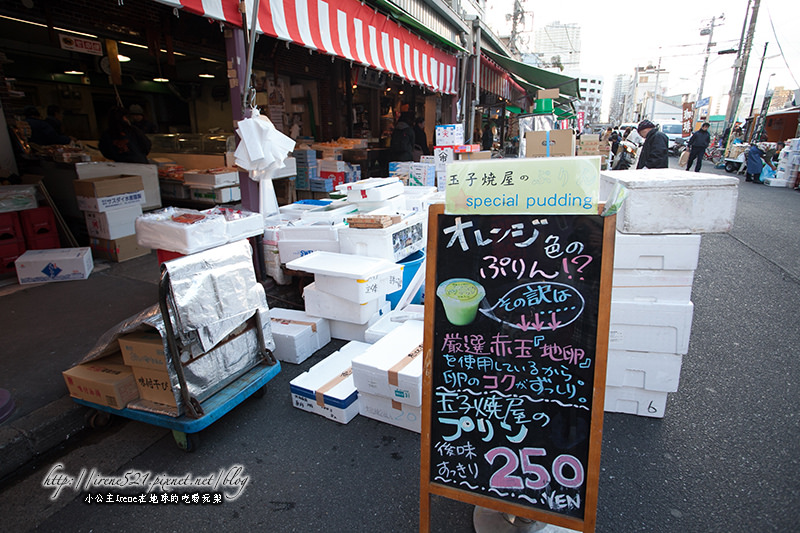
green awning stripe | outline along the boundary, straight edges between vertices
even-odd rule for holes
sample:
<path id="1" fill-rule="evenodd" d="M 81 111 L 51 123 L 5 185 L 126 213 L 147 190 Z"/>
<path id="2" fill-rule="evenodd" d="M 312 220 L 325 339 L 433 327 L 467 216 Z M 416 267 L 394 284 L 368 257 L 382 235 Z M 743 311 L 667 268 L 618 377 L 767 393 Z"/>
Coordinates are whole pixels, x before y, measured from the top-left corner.
<path id="1" fill-rule="evenodd" d="M 504 68 L 522 78 L 531 85 L 542 89 L 558 88 L 562 95 L 580 98 L 580 93 L 578 79 L 554 73 L 525 64 L 484 49 L 481 51 L 494 61 Z"/>

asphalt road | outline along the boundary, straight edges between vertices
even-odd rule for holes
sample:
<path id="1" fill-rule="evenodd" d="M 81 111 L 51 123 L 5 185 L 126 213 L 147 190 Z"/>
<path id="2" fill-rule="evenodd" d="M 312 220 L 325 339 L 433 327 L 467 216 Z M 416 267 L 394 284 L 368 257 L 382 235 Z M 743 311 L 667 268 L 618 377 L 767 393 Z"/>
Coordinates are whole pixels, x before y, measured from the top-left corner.
<path id="1" fill-rule="evenodd" d="M 800 515 L 798 506 L 800 438 L 797 410 L 800 374 L 798 311 L 800 292 L 800 192 L 741 182 L 734 229 L 728 234 L 703 235 L 692 299 L 696 307 L 688 356 L 684 356 L 679 391 L 670 394 L 663 420 L 610 413 L 605 415 L 596 531 L 601 533 L 652 532 L 797 532 Z M 276 532 L 410 532 L 418 530 L 419 486 L 419 436 L 360 416 L 344 426 L 291 407 L 287 382 L 324 356 L 324 351 L 298 367 L 286 364 L 263 399 L 251 399 L 201 433 L 201 449 L 190 455 L 177 449 L 169 432 L 134 422 L 117 421 L 106 431 L 87 436 L 78 444 L 42 461 L 40 466 L 0 493 L 0 529 L 8 532 L 37 528 L 41 531 L 148 530 L 170 531 L 235 529 Z M 82 468 L 116 476 L 134 472 L 199 477 L 224 470 L 231 473 L 231 486 L 247 477 L 247 483 L 237 500 L 218 505 L 186 504 L 86 504 L 78 493 L 66 488 L 55 500 L 48 497 L 55 490 L 41 485 L 55 464 L 62 464 L 64 473 L 77 476 Z M 472 532 L 472 506 L 435 497 L 432 506 L 433 531 L 452 533 Z M 725 174 L 706 165 L 703 171 Z"/>

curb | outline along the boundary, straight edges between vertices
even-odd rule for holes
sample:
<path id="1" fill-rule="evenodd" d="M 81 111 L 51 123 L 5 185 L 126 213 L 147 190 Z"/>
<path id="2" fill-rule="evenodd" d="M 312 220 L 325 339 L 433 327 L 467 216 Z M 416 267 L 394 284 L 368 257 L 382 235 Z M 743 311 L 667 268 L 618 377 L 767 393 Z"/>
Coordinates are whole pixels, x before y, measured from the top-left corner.
<path id="1" fill-rule="evenodd" d="M 19 419 L 12 421 L 8 426 L 0 427 L 0 480 L 5 478 L 36 457 L 50 450 L 64 442 L 86 427 L 85 418 L 86 408 L 75 403 L 69 396 L 65 396 Z"/>

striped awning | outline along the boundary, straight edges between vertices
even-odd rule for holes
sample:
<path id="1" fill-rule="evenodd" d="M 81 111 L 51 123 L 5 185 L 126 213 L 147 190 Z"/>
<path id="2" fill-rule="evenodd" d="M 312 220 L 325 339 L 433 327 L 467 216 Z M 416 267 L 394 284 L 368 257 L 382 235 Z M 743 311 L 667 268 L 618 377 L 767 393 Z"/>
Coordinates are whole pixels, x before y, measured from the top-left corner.
<path id="1" fill-rule="evenodd" d="M 486 91 L 503 98 L 507 100 L 513 100 L 520 94 L 525 95 L 524 89 L 515 81 L 511 77 L 507 72 L 484 54 L 482 54 L 480 64 L 480 86 L 481 90 Z M 514 91 L 518 93 L 514 95 Z"/>
<path id="2" fill-rule="evenodd" d="M 258 32 L 377 69 L 446 94 L 457 94 L 456 74 L 458 62 L 456 57 L 432 45 L 373 9 L 356 0 L 337 0 L 333 3 L 320 0 L 259 0 L 257 28 Z M 241 27 L 241 18 L 237 0 L 155 0 L 161 3 L 203 16 Z M 253 0 L 247 0 L 247 13 L 253 13 Z"/>

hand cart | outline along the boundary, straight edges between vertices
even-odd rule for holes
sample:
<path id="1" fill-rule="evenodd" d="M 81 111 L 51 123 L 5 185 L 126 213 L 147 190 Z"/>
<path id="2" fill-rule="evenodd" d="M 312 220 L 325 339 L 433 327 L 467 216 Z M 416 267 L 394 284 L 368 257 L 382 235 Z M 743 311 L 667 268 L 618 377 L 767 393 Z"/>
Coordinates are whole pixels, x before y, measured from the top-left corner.
<path id="1" fill-rule="evenodd" d="M 185 413 L 178 417 L 130 408 L 116 409 L 73 397 L 75 402 L 93 409 L 87 416 L 87 421 L 90 427 L 100 427 L 108 423 L 111 414 L 165 428 L 171 429 L 177 446 L 187 452 L 195 451 L 199 444 L 198 432 L 204 429 L 251 396 L 262 397 L 265 393 L 267 383 L 280 372 L 280 364 L 266 347 L 263 335 L 262 321 L 259 313 L 255 311 L 254 318 L 261 359 L 258 364 L 201 403 L 189 394 L 180 360 L 179 351 L 167 305 L 169 281 L 169 273 L 163 265 L 159 287 L 159 305 L 166 332 L 167 346 L 165 358 L 172 361 L 178 377 Z"/>

